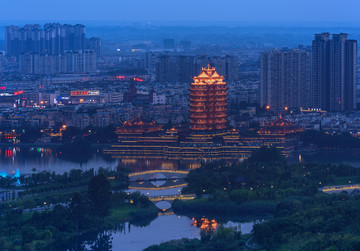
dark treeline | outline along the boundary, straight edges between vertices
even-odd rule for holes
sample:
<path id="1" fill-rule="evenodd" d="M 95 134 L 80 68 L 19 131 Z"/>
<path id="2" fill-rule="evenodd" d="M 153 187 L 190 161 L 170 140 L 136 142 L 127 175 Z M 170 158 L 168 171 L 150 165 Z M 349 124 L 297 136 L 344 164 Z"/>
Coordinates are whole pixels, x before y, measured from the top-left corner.
<path id="1" fill-rule="evenodd" d="M 65 189 L 71 187 L 74 183 L 81 181 L 87 182 L 84 190 L 80 190 L 72 193 L 69 201 L 68 196 L 66 201 L 54 201 L 54 206 L 50 208 L 51 201 L 49 201 L 41 207 L 33 208 L 31 213 L 24 213 L 22 200 L 11 203 L 12 207 L 2 207 L 0 221 L 0 250 L 53 250 L 54 243 L 61 243 L 88 232 L 95 231 L 101 231 L 115 227 L 123 221 L 128 220 L 136 223 L 146 218 L 146 224 L 157 216 L 157 210 L 151 201 L 145 196 L 138 193 L 128 194 L 124 192 L 112 192 L 112 186 L 117 177 L 126 183 L 125 172 L 106 172 L 101 170 L 95 175 L 93 170 L 82 172 L 84 171 L 73 170 L 69 174 L 59 175 L 45 172 L 22 178 L 29 188 L 28 192 L 32 189 L 37 189 L 40 185 L 48 193 L 48 189 L 59 184 L 63 184 Z M 108 180 L 111 176 L 111 182 Z M 115 215 L 124 215 L 120 217 Z"/>
<path id="2" fill-rule="evenodd" d="M 174 201 L 173 208 L 176 213 L 194 217 L 201 215 L 227 215 L 228 219 L 235 218 L 240 215 L 256 215 L 273 214 L 272 218 L 260 224 L 255 225 L 252 234 L 253 249 L 266 250 L 360 250 L 360 238 L 358 234 L 360 229 L 360 195 L 343 193 L 331 195 L 319 192 L 319 188 L 327 185 L 356 183 L 360 181 L 360 169 L 344 164 L 337 165 L 329 164 L 310 163 L 288 164 L 277 150 L 273 148 L 263 148 L 254 153 L 250 158 L 242 163 L 230 165 L 220 162 L 207 164 L 198 169 L 191 171 L 186 179 L 189 185 L 183 192 L 194 193 L 203 198 L 190 201 Z M 212 238 L 214 234 L 210 234 L 207 241 L 200 240 L 184 240 L 176 242 L 170 242 L 157 246 L 153 246 L 148 250 L 168 250 L 172 247 L 182 251 L 184 247 L 193 247 L 199 251 L 204 245 L 210 250 L 217 250 Z M 235 238 L 225 246 L 235 245 L 238 250 L 245 248 L 244 243 Z"/>
<path id="3" fill-rule="evenodd" d="M 233 229 L 220 226 L 217 231 L 211 234 L 205 231 L 201 232 L 201 239 L 186 239 L 176 240 L 168 242 L 158 245 L 154 245 L 149 247 L 144 250 L 147 251 L 157 251 L 190 250 L 215 251 L 224 250 L 224 251 L 239 250 L 237 251 L 245 250 L 249 250 L 245 245 L 246 238 L 245 240 L 239 231 Z"/>
<path id="4" fill-rule="evenodd" d="M 189 185 L 183 191 L 189 193 L 194 193 L 200 196 L 203 194 L 210 194 L 215 197 L 227 196 L 233 201 L 242 202 L 257 199 L 269 199 L 267 200 L 280 199 L 292 195 L 313 195 L 320 186 L 335 184 L 337 179 L 342 177 L 355 176 L 360 175 L 360 170 L 349 165 L 343 164 L 338 165 L 313 163 L 301 163 L 292 165 L 288 165 L 285 160 L 275 148 L 263 148 L 254 153 L 250 158 L 242 163 L 230 165 L 219 162 L 215 162 L 205 165 L 201 168 L 191 171 L 186 179 Z"/>
<path id="5" fill-rule="evenodd" d="M 262 245 L 265 250 L 349 250 L 360 250 L 360 238 L 359 234 L 360 228 L 360 195 L 354 195 L 352 196 L 345 193 L 331 195 L 325 194 L 317 194 L 316 196 L 304 198 L 293 198 L 285 200 L 278 204 L 276 210 L 274 219 L 254 226 L 253 233 L 254 238 L 257 243 Z"/>
<path id="6" fill-rule="evenodd" d="M 319 147 L 334 148 L 356 149 L 360 149 L 360 139 L 354 137 L 348 133 L 334 134 L 328 134 L 322 131 L 308 130 L 303 132 L 301 136 L 301 140 L 303 141 L 304 146 L 307 146 L 311 144 L 315 145 Z"/>

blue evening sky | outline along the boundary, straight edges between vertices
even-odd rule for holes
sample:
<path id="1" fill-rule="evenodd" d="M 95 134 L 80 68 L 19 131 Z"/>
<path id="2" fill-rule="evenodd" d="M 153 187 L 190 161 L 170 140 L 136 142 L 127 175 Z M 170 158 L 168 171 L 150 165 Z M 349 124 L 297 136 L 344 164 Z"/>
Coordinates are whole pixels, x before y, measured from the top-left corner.
<path id="1" fill-rule="evenodd" d="M 209 22 L 213 23 L 222 22 L 278 22 L 309 23 L 313 22 L 322 23 L 360 23 L 360 0 L 215 0 L 103 0 L 0 0 L 0 21 L 6 21 L 35 20 L 58 21 L 139 21 L 162 22 Z"/>

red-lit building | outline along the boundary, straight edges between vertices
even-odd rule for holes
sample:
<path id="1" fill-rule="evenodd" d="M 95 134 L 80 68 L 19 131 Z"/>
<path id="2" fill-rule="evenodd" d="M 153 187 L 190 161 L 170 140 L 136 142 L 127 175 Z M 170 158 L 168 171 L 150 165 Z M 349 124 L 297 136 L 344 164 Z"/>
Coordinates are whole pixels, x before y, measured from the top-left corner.
<path id="1" fill-rule="evenodd" d="M 206 68 L 202 68 L 201 72 L 198 76 L 193 78 L 194 82 L 191 83 L 190 94 L 190 108 L 191 130 L 196 131 L 220 131 L 227 128 L 227 93 L 226 82 L 223 83 L 224 77 L 219 75 L 214 68 L 211 68 L 209 64 Z"/>
<path id="2" fill-rule="evenodd" d="M 24 103 L 23 96 L 24 94 L 22 90 L 13 92 L 7 92 L 1 91 L 0 94 L 0 105 L 1 107 L 5 106 L 10 107 L 23 107 L 25 102 Z M 6 90 L 6 88 L 4 87 L 0 87 L 0 90 Z"/>
<path id="3" fill-rule="evenodd" d="M 96 104 L 100 103 L 100 91 L 98 90 L 74 90 L 70 92 L 70 102 L 73 104 L 83 104 L 81 103 L 90 104 Z"/>
<path id="4" fill-rule="evenodd" d="M 130 135 L 135 134 L 139 134 L 159 132 L 162 128 L 162 126 L 153 121 L 149 122 L 144 122 L 138 115 L 138 117 L 130 121 L 125 121 L 121 126 L 117 128 L 116 133 L 119 135 L 125 135 L 129 134 Z"/>

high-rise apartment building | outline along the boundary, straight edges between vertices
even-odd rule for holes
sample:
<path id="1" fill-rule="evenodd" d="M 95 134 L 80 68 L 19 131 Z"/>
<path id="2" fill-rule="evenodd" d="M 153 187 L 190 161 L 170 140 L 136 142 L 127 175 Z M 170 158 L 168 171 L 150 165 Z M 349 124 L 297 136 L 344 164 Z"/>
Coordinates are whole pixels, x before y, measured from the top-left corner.
<path id="1" fill-rule="evenodd" d="M 85 33 L 85 26 L 80 24 L 74 25 L 69 25 L 67 24 L 63 25 L 56 23 L 46 23 L 43 28 L 39 25 L 26 25 L 22 27 L 14 26 L 7 26 L 5 29 L 5 42 L 6 56 L 13 56 L 17 57 L 22 53 L 34 53 L 55 55 L 59 54 L 63 54 L 67 51 L 83 51 L 87 49 Z M 91 43 L 89 40 L 89 47 L 95 47 L 92 49 L 99 51 L 100 42 L 95 38 L 91 38 Z"/>
<path id="2" fill-rule="evenodd" d="M 175 55 L 176 56 L 168 55 L 161 55 L 158 60 L 156 67 L 156 78 L 158 81 L 175 82 L 183 82 L 185 83 L 191 81 L 191 77 L 196 75 L 197 72 L 201 72 L 203 67 L 205 67 L 209 64 L 213 66 L 217 69 L 217 72 L 225 77 L 226 81 L 235 81 L 239 80 L 239 67 L 238 60 L 236 57 L 225 55 L 227 56 L 197 56 Z"/>
<path id="3" fill-rule="evenodd" d="M 356 91 L 357 41 L 348 39 L 348 35 L 343 33 L 339 34 L 335 34 L 330 37 L 330 33 L 323 33 L 321 34 L 315 34 L 315 37 L 312 43 L 312 49 L 313 53 L 312 60 L 312 104 L 313 108 L 321 109 L 335 112 L 346 111 L 350 111 L 356 109 Z"/>
<path id="4" fill-rule="evenodd" d="M 156 77 L 157 81 L 164 82 L 182 82 L 177 78 L 177 74 L 176 72 L 178 71 L 177 66 L 177 58 L 172 56 L 167 55 L 164 55 L 160 56 L 158 61 L 156 64 Z M 190 78 L 191 74 L 189 77 Z"/>
<path id="5" fill-rule="evenodd" d="M 303 49 L 281 49 L 283 50 L 274 49 L 273 51 L 267 52 L 261 54 L 261 70 L 260 93 L 260 102 L 261 106 L 265 106 L 272 110 L 279 111 L 283 111 L 292 108 L 296 109 L 301 107 L 308 108 L 311 102 L 311 96 L 310 92 L 311 86 L 311 53 Z"/>
<path id="6" fill-rule="evenodd" d="M 0 74 L 3 73 L 4 69 L 4 55 L 1 51 L 0 53 Z"/>
<path id="7" fill-rule="evenodd" d="M 62 73 L 91 73 L 96 71 L 96 59 L 95 52 L 91 50 L 87 50 L 83 51 L 69 51 L 64 54 L 50 55 L 46 54 L 30 53 L 22 53 L 19 57 L 20 73 L 25 74 L 31 74 L 48 75 Z"/>
<path id="8" fill-rule="evenodd" d="M 86 48 L 89 50 L 94 50 L 96 54 L 96 57 L 100 57 L 101 53 L 101 42 L 100 38 L 92 37 L 93 38 L 86 39 Z"/>

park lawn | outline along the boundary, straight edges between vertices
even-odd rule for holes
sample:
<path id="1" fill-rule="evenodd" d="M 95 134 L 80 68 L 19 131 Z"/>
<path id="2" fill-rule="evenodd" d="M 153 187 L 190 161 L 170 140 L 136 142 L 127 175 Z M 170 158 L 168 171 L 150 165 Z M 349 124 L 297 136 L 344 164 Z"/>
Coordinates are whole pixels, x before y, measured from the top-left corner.
<path id="1" fill-rule="evenodd" d="M 141 210 L 142 209 L 130 204 L 127 205 L 121 204 L 123 205 L 117 205 L 112 207 L 110 211 L 110 215 L 106 217 L 105 217 L 104 221 L 105 225 L 116 225 L 119 223 L 130 220 L 132 218 L 130 214 L 133 212 Z"/>

